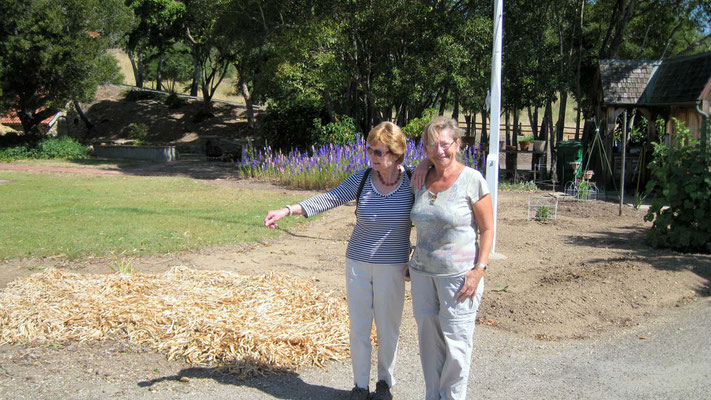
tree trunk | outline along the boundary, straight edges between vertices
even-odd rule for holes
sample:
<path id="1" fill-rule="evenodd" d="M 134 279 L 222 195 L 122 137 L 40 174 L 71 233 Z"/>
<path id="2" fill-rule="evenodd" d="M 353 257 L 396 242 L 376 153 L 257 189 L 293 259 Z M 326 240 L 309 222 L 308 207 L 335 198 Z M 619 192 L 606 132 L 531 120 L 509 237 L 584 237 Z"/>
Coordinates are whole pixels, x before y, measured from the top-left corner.
<path id="1" fill-rule="evenodd" d="M 469 131 L 469 135 L 476 137 L 476 127 L 477 115 L 474 111 L 470 116 L 471 120 L 471 126 Z M 481 142 L 481 136 L 480 138 L 480 144 Z"/>
<path id="2" fill-rule="evenodd" d="M 455 92 L 454 99 L 454 103 L 453 107 L 452 118 L 456 120 L 457 122 L 459 119 L 459 94 Z"/>
<path id="3" fill-rule="evenodd" d="M 132 51 L 127 52 L 132 68 L 134 74 L 135 86 L 139 88 L 143 88 L 143 51 L 141 50 L 138 54 L 138 60 Z"/>
<path id="4" fill-rule="evenodd" d="M 576 123 L 575 140 L 580 140 L 580 135 L 581 105 L 582 98 L 581 77 L 582 52 L 583 40 L 582 40 L 584 28 L 584 13 L 586 1 L 580 0 L 580 21 L 579 19 L 580 36 L 578 50 L 577 68 L 576 91 L 577 108 Z"/>
<path id="5" fill-rule="evenodd" d="M 34 108 L 22 108 L 16 111 L 17 113 L 22 125 L 24 133 L 32 140 L 39 140 L 42 136 L 43 133 L 40 129 L 41 121 L 54 114 L 54 110 L 48 108 L 36 113 Z"/>
<path id="6" fill-rule="evenodd" d="M 527 109 L 529 120 L 529 124 L 533 135 L 536 140 L 541 140 L 542 135 L 540 133 L 538 125 L 538 107 L 533 107 L 533 112 L 531 111 L 531 107 L 527 107 Z"/>
<path id="7" fill-rule="evenodd" d="M 552 149 L 556 148 L 556 135 L 553 128 L 552 117 L 552 105 L 550 100 L 548 100 L 545 108 L 543 120 L 544 127 L 544 135 L 547 135 L 549 142 L 550 148 Z M 552 166 L 555 165 L 557 158 L 556 153 L 552 151 L 551 162 L 550 166 L 546 166 L 546 170 L 552 169 Z"/>
<path id="8" fill-rule="evenodd" d="M 18 110 L 17 112 L 23 128 L 24 133 L 30 137 L 37 139 L 40 137 L 39 130 L 39 124 L 35 118 L 34 119 L 33 110 Z"/>
<path id="9" fill-rule="evenodd" d="M 514 108 L 513 112 L 513 127 L 512 134 L 514 142 L 517 147 L 517 137 L 519 133 L 518 124 L 519 118 L 519 114 L 518 109 Z M 513 167 L 514 165 L 513 177 L 515 181 L 518 180 L 518 153 L 513 153 Z M 507 126 L 508 124 L 508 110 L 507 112 Z"/>
<path id="10" fill-rule="evenodd" d="M 487 131 L 487 117 L 486 110 L 482 109 L 481 111 L 482 121 L 481 142 L 484 143 L 489 143 L 489 137 Z"/>
<path id="11" fill-rule="evenodd" d="M 201 81 L 202 72 L 201 63 L 196 54 L 193 54 L 193 78 L 190 91 L 191 96 L 197 97 Z M 194 52 L 197 50 L 193 50 Z"/>
<path id="12" fill-rule="evenodd" d="M 164 53 L 165 52 L 161 51 L 158 62 L 156 80 L 156 89 L 160 91 L 162 90 L 162 69 L 164 62 Z"/>
<path id="13" fill-rule="evenodd" d="M 240 91 L 245 101 L 248 126 L 251 128 L 255 128 L 254 113 L 254 107 L 253 100 L 250 94 L 246 81 L 242 78 L 242 74 L 240 74 L 240 78 L 238 83 Z"/>
<path id="14" fill-rule="evenodd" d="M 516 144 L 515 138 L 510 137 L 510 127 L 509 118 L 510 116 L 508 108 L 505 112 L 505 127 L 506 143 L 515 146 Z"/>
<path id="15" fill-rule="evenodd" d="M 449 87 L 445 86 L 441 99 L 440 104 L 438 115 L 443 115 L 445 114 L 448 97 L 449 91 Z"/>
<path id="16" fill-rule="evenodd" d="M 559 111 L 558 120 L 556 124 L 557 131 L 556 134 L 557 141 L 562 141 L 563 139 L 565 124 L 566 115 L 567 99 L 568 95 L 566 90 L 560 91 L 560 96 Z"/>
<path id="17" fill-rule="evenodd" d="M 86 114 L 83 109 L 79 101 L 78 101 L 74 99 L 72 101 L 75 108 L 82 121 L 83 121 L 87 129 L 87 134 L 89 134 L 94 126 L 96 126 L 94 124 Z"/>
<path id="18" fill-rule="evenodd" d="M 624 40 L 625 31 L 627 26 L 631 20 L 636 6 L 637 0 L 617 0 L 615 8 L 610 18 L 610 23 L 601 47 L 599 55 L 599 59 L 616 58 L 618 52 Z"/>

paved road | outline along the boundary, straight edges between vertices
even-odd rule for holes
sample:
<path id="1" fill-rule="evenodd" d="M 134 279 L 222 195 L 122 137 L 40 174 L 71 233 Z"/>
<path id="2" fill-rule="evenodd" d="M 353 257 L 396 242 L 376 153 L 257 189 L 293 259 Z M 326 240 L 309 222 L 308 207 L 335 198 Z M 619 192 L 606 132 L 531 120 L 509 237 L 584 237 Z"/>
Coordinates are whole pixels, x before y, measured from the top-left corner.
<path id="1" fill-rule="evenodd" d="M 595 340 L 563 342 L 543 342 L 500 331 L 486 326 L 479 326 L 476 335 L 477 342 L 468 399 L 710 399 L 711 388 L 711 299 L 702 299 L 697 303 L 664 321 L 658 321 L 652 325 L 636 327 L 613 337 Z M 240 383 L 223 381 L 221 387 L 211 390 L 186 393 L 181 398 L 197 399 L 208 394 L 214 398 L 263 399 L 345 399 L 350 388 L 350 366 L 345 363 L 337 366 L 329 366 L 329 371 L 309 370 L 300 374 L 256 379 Z M 397 375 L 400 381 L 394 392 L 395 399 L 424 399 L 423 385 L 415 341 L 404 338 L 399 358 Z"/>
<path id="2" fill-rule="evenodd" d="M 673 318 L 655 325 L 637 328 L 613 338 L 595 341 L 560 343 L 542 343 L 532 346 L 530 341 L 492 331 L 480 331 L 480 345 L 475 364 L 483 366 L 480 374 L 474 379 L 473 386 L 479 389 L 479 398 L 496 399 L 523 398 L 556 399 L 576 398 L 595 399 L 709 399 L 711 391 L 711 301 L 704 299 L 689 310 L 685 310 Z"/>

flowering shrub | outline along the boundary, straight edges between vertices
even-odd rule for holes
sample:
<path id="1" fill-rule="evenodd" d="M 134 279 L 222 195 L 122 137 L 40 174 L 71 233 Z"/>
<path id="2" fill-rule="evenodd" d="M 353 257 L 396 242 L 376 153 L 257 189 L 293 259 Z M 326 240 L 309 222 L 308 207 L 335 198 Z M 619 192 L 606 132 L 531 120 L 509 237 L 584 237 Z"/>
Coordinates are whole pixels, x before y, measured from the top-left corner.
<path id="1" fill-rule="evenodd" d="M 365 142 L 359 135 L 354 143 L 343 145 L 330 144 L 326 146 L 311 148 L 311 155 L 296 148 L 287 153 L 276 151 L 269 146 L 259 151 L 253 151 L 238 164 L 239 171 L 245 176 L 272 181 L 279 184 L 306 189 L 323 189 L 335 187 L 352 174 L 369 166 Z M 409 138 L 404 164 L 408 166 L 416 166 L 426 155 L 422 147 Z M 480 156 L 479 146 L 463 149 L 460 154 L 460 161 L 473 168 L 477 169 Z"/>

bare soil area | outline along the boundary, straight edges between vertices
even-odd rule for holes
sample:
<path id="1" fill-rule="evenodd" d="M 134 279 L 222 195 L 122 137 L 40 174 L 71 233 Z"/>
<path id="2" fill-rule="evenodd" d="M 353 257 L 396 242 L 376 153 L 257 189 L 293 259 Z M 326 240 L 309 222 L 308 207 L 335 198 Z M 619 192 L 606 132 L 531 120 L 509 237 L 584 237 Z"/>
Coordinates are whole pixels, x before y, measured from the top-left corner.
<path id="1" fill-rule="evenodd" d="M 644 213 L 625 205 L 622 216 L 618 216 L 618 205 L 611 202 L 559 200 L 557 220 L 542 223 L 528 218 L 528 200 L 530 192 L 501 192 L 499 197 L 496 254 L 486 275 L 486 295 L 479 312 L 480 323 L 543 340 L 595 338 L 620 328 L 635 326 L 694 301 L 699 297 L 711 294 L 711 255 L 685 254 L 649 248 L 643 243 L 644 233 L 650 224 L 642 222 Z M 162 272 L 178 265 L 210 270 L 229 270 L 251 275 L 271 271 L 287 271 L 313 280 L 325 289 L 337 291 L 345 296 L 342 271 L 346 245 L 354 225 L 353 206 L 347 205 L 331 211 L 301 227 L 284 233 L 280 239 L 248 246 L 213 248 L 197 251 L 137 258 L 132 261 L 137 271 Z M 92 273 L 110 273 L 111 259 L 97 258 L 73 261 L 47 258 L 3 261 L 0 271 L 0 285 L 4 286 L 13 279 L 50 266 Z M 230 186 L 237 190 L 256 187 L 273 191 L 276 197 L 293 191 L 264 183 L 233 179 L 204 180 L 205 184 Z M 296 191 L 306 197 L 316 192 Z"/>
<path id="2" fill-rule="evenodd" d="M 626 205 L 620 217 L 617 204 L 600 201 L 560 201 L 556 221 L 540 222 L 528 219 L 528 192 L 500 192 L 496 254 L 486 275 L 486 290 L 478 322 L 506 334 L 540 341 L 602 340 L 635 327 L 669 318 L 711 294 L 711 256 L 651 249 L 643 244 L 644 231 L 648 228 L 640 212 Z M 326 213 L 322 216 L 269 242 L 143 257 L 132 260 L 135 270 L 143 272 L 163 272 L 177 265 L 209 270 L 227 270 L 247 274 L 257 274 L 272 271 L 285 271 L 313 280 L 314 284 L 345 298 L 343 263 L 347 242 L 354 223 L 353 206 L 347 205 Z M 81 386 L 89 391 L 91 379 L 101 380 L 104 391 L 109 383 L 115 396 L 122 397 L 121 385 L 133 386 L 147 375 L 162 375 L 157 371 L 180 370 L 182 363 L 166 361 L 163 356 L 129 345 L 123 337 L 102 344 L 92 345 L 60 344 L 56 346 L 0 346 L 0 382 L 5 375 L 5 388 L 42 387 L 37 381 L 45 374 L 57 374 L 64 379 L 81 379 Z M 50 266 L 88 273 L 111 274 L 109 257 L 75 260 L 46 258 L 6 260 L 0 263 L 0 289 L 13 280 Z M 230 178 L 201 180 L 204 184 L 223 185 L 239 190 L 248 187 L 269 190 L 280 196 L 291 191 L 270 184 Z M 231 377 L 216 378 L 216 369 L 182 366 L 181 375 L 161 378 L 176 381 L 205 377 L 230 381 Z M 401 339 L 411 348 L 416 342 L 416 330 L 408 294 Z M 326 393 L 323 398 L 339 397 L 345 393 L 307 386 L 297 389 L 305 399 L 314 393 Z M 183 398 L 198 386 L 171 386 L 173 394 Z M 420 369 L 415 356 L 405 355 L 411 364 L 403 368 L 411 373 Z M 330 366 L 344 376 L 349 376 L 347 365 Z M 350 387 L 349 382 L 334 382 L 325 386 Z M 306 198 L 316 192 L 297 191 Z M 89 398 L 102 398 L 101 394 L 90 392 Z M 268 385 L 280 380 L 291 377 L 266 380 Z M 155 382 L 143 382 L 150 391 Z M 187 175 L 196 174 L 196 168 L 186 170 Z M 25 380 L 21 384 L 14 380 L 18 376 Z M 57 393 L 45 387 L 43 393 Z M 145 371 L 151 365 L 154 372 Z"/>

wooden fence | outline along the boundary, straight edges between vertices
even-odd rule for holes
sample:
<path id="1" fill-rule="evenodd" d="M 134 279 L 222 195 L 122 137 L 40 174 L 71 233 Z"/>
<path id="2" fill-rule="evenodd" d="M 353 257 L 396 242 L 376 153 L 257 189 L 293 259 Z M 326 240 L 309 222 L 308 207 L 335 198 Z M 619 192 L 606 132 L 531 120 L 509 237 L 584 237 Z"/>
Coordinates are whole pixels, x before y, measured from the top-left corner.
<path id="1" fill-rule="evenodd" d="M 564 139 L 562 140 L 571 140 L 575 138 L 575 132 L 576 130 L 575 126 L 565 126 L 563 135 Z M 531 126 L 529 125 L 521 124 L 521 134 L 527 135 L 532 133 Z M 500 126 L 500 131 L 503 137 L 506 131 L 506 126 L 503 122 Z M 481 131 L 482 126 L 481 122 L 477 122 L 475 129 L 478 132 L 477 137 Z M 466 129 L 466 121 L 459 121 L 459 127 L 462 129 Z M 582 137 L 582 125 L 579 132 Z M 510 130 L 513 131 L 513 126 L 510 126 Z M 488 124 L 487 127 L 488 130 Z"/>

